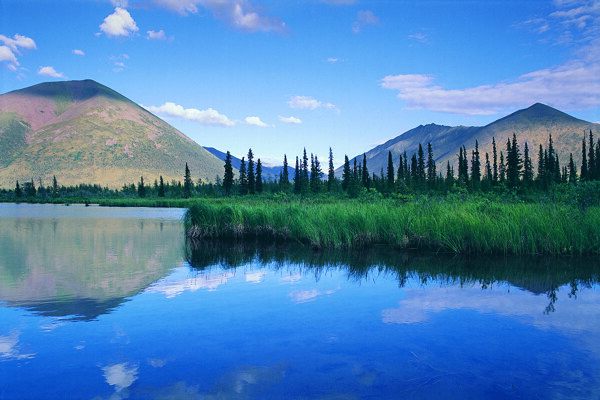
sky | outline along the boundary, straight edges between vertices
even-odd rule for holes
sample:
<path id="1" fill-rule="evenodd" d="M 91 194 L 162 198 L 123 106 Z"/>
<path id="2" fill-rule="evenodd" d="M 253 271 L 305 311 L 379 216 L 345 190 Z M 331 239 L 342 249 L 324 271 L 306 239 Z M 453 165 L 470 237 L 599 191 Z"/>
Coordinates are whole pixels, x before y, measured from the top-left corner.
<path id="1" fill-rule="evenodd" d="M 215 147 L 241 158 L 252 148 L 254 155 L 265 163 L 281 164 L 285 153 L 290 161 L 305 149 L 325 162 L 332 147 L 336 166 L 341 165 L 345 154 L 352 158 L 410 129 L 428 123 L 481 126 L 540 101 L 589 122 L 600 122 L 600 0 L 419 0 L 7 0 L 0 0 L 0 94 L 47 81 L 92 79 L 115 90 L 159 116 L 203 146 Z"/>

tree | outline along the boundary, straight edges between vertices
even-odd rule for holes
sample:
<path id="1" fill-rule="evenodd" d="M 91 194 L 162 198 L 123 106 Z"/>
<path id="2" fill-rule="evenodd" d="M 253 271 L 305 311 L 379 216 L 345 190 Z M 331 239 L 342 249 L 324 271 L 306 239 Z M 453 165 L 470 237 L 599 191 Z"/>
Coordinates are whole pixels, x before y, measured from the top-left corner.
<path id="1" fill-rule="evenodd" d="M 583 181 L 588 180 L 588 167 L 587 158 L 586 143 L 585 134 L 584 137 L 582 141 L 582 162 L 580 174 L 580 180 Z"/>
<path id="2" fill-rule="evenodd" d="M 183 195 L 186 199 L 191 197 L 192 191 L 193 182 L 191 177 L 191 173 L 187 163 L 186 161 L 185 169 L 184 182 L 183 191 Z"/>
<path id="3" fill-rule="evenodd" d="M 524 150 L 523 167 L 523 183 L 524 187 L 529 188 L 533 185 L 533 168 L 531 159 L 529 155 L 529 150 L 527 142 L 525 142 Z"/>
<path id="4" fill-rule="evenodd" d="M 37 192 L 35 186 L 33 178 L 32 178 L 30 182 L 25 182 L 24 185 L 24 193 L 29 197 L 35 197 Z"/>
<path id="5" fill-rule="evenodd" d="M 480 188 L 481 176 L 481 165 L 480 156 L 478 148 L 478 142 L 476 139 L 475 148 L 472 152 L 471 167 L 471 184 L 472 188 L 476 190 Z"/>
<path id="6" fill-rule="evenodd" d="M 361 178 L 362 186 L 366 188 L 368 190 L 370 187 L 370 179 L 368 171 L 367 164 L 366 154 L 364 152 L 363 155 L 363 161 L 362 165 Z"/>
<path id="7" fill-rule="evenodd" d="M 589 135 L 588 158 L 588 180 L 594 180 L 596 179 L 596 175 L 597 165 L 598 160 L 595 160 L 594 142 L 593 137 L 593 133 L 590 129 Z"/>
<path id="8" fill-rule="evenodd" d="M 146 194 L 146 189 L 144 183 L 143 176 L 140 177 L 140 181 L 138 184 L 138 195 L 140 198 L 144 198 Z"/>
<path id="9" fill-rule="evenodd" d="M 239 183 L 239 194 L 242 195 L 246 195 L 248 192 L 248 185 L 246 171 L 246 162 L 244 157 L 242 157 L 240 165 L 239 174 L 240 172 Z"/>
<path id="10" fill-rule="evenodd" d="M 298 156 L 296 156 L 295 172 L 294 179 L 294 193 L 299 194 L 301 193 L 302 185 L 302 176 L 300 164 Z"/>
<path id="11" fill-rule="evenodd" d="M 468 185 L 469 178 L 468 177 L 468 166 L 467 155 L 466 150 L 464 146 L 459 148 L 458 167 L 458 184 L 465 189 Z"/>
<path id="12" fill-rule="evenodd" d="M 259 157 L 257 161 L 256 168 L 256 176 L 255 189 L 256 193 L 260 194 L 263 190 L 262 173 L 262 165 Z"/>
<path id="13" fill-rule="evenodd" d="M 314 194 L 320 192 L 321 180 L 323 174 L 320 165 L 320 163 L 317 156 L 313 156 L 311 153 L 311 165 L 310 184 L 311 190 Z"/>
<path id="14" fill-rule="evenodd" d="M 234 182 L 234 177 L 232 163 L 232 157 L 229 150 L 227 152 L 224 167 L 223 186 L 226 196 L 230 197 Z"/>
<path id="15" fill-rule="evenodd" d="M 53 191 L 53 196 L 57 196 L 59 191 L 58 184 L 57 180 L 55 175 L 53 175 L 53 186 L 52 193 Z"/>
<path id="16" fill-rule="evenodd" d="M 576 183 L 577 181 L 577 170 L 574 162 L 572 153 L 570 153 L 570 159 L 568 168 L 569 176 L 569 180 L 568 178 L 569 183 Z"/>
<path id="17" fill-rule="evenodd" d="M 255 169 L 252 150 L 250 149 L 249 149 L 247 157 L 248 157 L 247 162 L 247 181 L 248 191 L 250 194 L 254 194 L 255 192 L 256 177 L 255 176 Z"/>
<path id="18" fill-rule="evenodd" d="M 284 154 L 284 157 L 282 171 L 280 175 L 280 180 L 279 184 L 280 190 L 284 192 L 285 193 L 287 193 L 289 189 L 289 178 L 288 163 L 286 154 Z"/>
<path id="19" fill-rule="evenodd" d="M 518 185 L 521 173 L 522 166 L 523 162 L 520 153 L 516 137 L 516 134 L 513 134 L 513 139 L 511 144 L 510 137 L 507 142 L 507 157 L 506 161 L 507 165 L 506 170 L 506 176 L 508 187 L 514 188 Z"/>
<path id="20" fill-rule="evenodd" d="M 436 165 L 433 152 L 431 143 L 429 141 L 427 147 L 428 154 L 427 163 L 426 168 L 427 166 L 427 182 L 430 189 L 434 189 L 437 175 L 436 170 Z"/>
<path id="21" fill-rule="evenodd" d="M 300 187 L 302 195 L 306 195 L 308 192 L 310 188 L 309 175 L 308 156 L 307 155 L 306 148 L 304 148 L 301 169 L 301 187 Z"/>
<path id="22" fill-rule="evenodd" d="M 347 155 L 345 155 L 344 168 L 343 167 L 342 180 L 342 189 L 347 192 L 350 183 L 351 175 L 350 165 L 349 160 Z"/>
<path id="23" fill-rule="evenodd" d="M 492 184 L 497 186 L 498 182 L 498 172 L 497 155 L 497 151 L 495 139 L 493 136 L 492 146 L 493 152 L 493 169 Z"/>
<path id="24" fill-rule="evenodd" d="M 334 189 L 335 182 L 336 182 L 334 165 L 333 160 L 333 155 L 331 147 L 329 149 L 329 155 L 328 174 L 327 187 L 327 191 L 330 192 Z"/>
<path id="25" fill-rule="evenodd" d="M 162 175 L 159 178 L 158 195 L 158 197 L 165 197 L 165 190 L 164 183 Z"/>
<path id="26" fill-rule="evenodd" d="M 21 198 L 23 194 L 23 193 L 19 184 L 18 179 L 16 182 L 15 192 L 15 196 L 18 198 Z"/>
<path id="27" fill-rule="evenodd" d="M 423 188 L 426 181 L 425 158 L 423 149 L 421 143 L 419 143 L 418 153 L 417 160 L 417 169 L 416 173 L 417 181 L 417 185 L 419 188 Z"/>
<path id="28" fill-rule="evenodd" d="M 447 161 L 446 178 L 446 184 L 448 188 L 452 187 L 454 183 L 454 173 L 450 165 L 449 161 Z"/>

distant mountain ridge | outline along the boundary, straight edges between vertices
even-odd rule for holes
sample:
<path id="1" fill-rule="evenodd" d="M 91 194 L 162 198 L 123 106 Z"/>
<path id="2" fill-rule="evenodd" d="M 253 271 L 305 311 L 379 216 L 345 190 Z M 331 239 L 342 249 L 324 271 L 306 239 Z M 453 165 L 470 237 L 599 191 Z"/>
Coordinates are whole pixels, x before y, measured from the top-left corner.
<path id="1" fill-rule="evenodd" d="M 454 166 L 457 162 L 460 147 L 464 145 L 467 151 L 469 161 L 477 140 L 481 159 L 482 168 L 485 164 L 485 152 L 489 153 L 491 163 L 492 151 L 492 139 L 495 138 L 499 159 L 501 150 L 506 156 L 506 140 L 516 134 L 522 155 L 526 141 L 535 169 L 540 144 L 547 150 L 550 133 L 562 167 L 568 163 L 571 152 L 579 169 L 581 162 L 581 140 L 592 130 L 596 135 L 600 130 L 600 124 L 593 123 L 581 120 L 541 103 L 537 103 L 525 109 L 519 110 L 482 127 L 473 127 L 459 126 L 453 127 L 433 124 L 421 125 L 387 141 L 365 153 L 369 172 L 379 175 L 382 168 L 387 172 L 388 152 L 391 152 L 395 168 L 398 168 L 398 158 L 405 150 L 409 158 L 418 151 L 419 143 L 426 152 L 427 142 L 431 143 L 438 171 L 444 173 L 447 162 Z M 356 158 L 357 163 L 362 163 L 364 155 L 360 154 L 351 159 L 351 165 Z M 343 167 L 336 169 L 336 174 L 340 175 Z"/>
<path id="2" fill-rule="evenodd" d="M 62 186 L 88 183 L 117 188 L 125 184 L 137 183 L 143 175 L 146 184 L 162 176 L 166 182 L 173 180 L 182 181 L 187 161 L 194 180 L 212 181 L 224 172 L 222 162 L 195 142 L 173 127 L 119 93 L 92 80 L 43 83 L 0 95 L 0 187 L 13 188 L 17 179 L 21 182 L 33 180 L 37 186 L 41 180 L 44 185 L 50 184 L 54 175 Z"/>

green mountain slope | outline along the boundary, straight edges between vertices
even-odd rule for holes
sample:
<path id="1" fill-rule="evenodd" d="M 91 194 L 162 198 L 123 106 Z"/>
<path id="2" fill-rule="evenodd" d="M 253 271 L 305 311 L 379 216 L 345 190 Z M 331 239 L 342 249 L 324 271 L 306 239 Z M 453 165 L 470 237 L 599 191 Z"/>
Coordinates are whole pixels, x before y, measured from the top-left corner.
<path id="1" fill-rule="evenodd" d="M 54 174 L 61 185 L 72 185 L 83 183 L 93 183 L 115 188 L 139 181 L 141 175 L 148 184 L 161 175 L 165 181 L 183 180 L 185 162 L 189 164 L 194 180 L 212 181 L 217 174 L 222 175 L 223 163 L 199 145 L 162 120 L 115 91 L 92 80 L 45 83 L 5 94 L 0 96 L 0 187 L 13 188 L 17 179 L 22 182 L 33 179 L 38 186 L 40 178 L 45 185 L 49 184 Z"/>
<path id="2" fill-rule="evenodd" d="M 469 161 L 477 140 L 483 167 L 485 161 L 485 153 L 488 152 L 492 163 L 492 139 L 495 137 L 499 159 L 501 150 L 505 154 L 507 139 L 516 133 L 522 155 L 526 141 L 535 167 L 540 143 L 547 150 L 549 134 L 552 135 L 553 145 L 558 154 L 561 165 L 567 165 L 571 152 L 579 169 L 581 162 L 581 140 L 592 130 L 596 136 L 600 131 L 600 125 L 580 120 L 544 104 L 536 103 L 530 107 L 516 112 L 482 127 L 453 127 L 431 124 L 417 127 L 366 152 L 367 164 L 370 172 L 379 174 L 382 168 L 387 171 L 388 152 L 391 151 L 394 163 L 397 169 L 399 155 L 406 151 L 409 158 L 417 151 L 420 142 L 425 152 L 427 143 L 431 142 L 438 169 L 444 172 L 448 160 L 452 166 L 457 163 L 459 148 L 464 145 L 468 153 Z M 362 162 L 362 154 L 357 157 L 357 163 Z M 341 173 L 342 167 L 335 172 Z"/>

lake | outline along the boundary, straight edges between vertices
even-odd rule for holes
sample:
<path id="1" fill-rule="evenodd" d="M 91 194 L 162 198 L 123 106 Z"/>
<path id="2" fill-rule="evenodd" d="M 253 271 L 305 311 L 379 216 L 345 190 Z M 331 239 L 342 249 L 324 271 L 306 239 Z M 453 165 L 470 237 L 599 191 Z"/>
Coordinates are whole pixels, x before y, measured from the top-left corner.
<path id="1" fill-rule="evenodd" d="M 0 204 L 0 399 L 515 399 L 600 399 L 600 267 L 598 259 L 481 257 L 465 258 L 399 252 L 376 248 L 359 252 L 316 252 L 297 246 L 278 247 L 224 243 L 187 243 L 184 237 L 180 209 L 112 208 L 54 205 Z"/>

